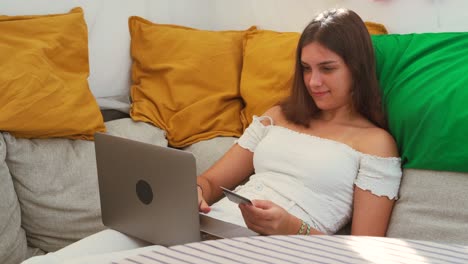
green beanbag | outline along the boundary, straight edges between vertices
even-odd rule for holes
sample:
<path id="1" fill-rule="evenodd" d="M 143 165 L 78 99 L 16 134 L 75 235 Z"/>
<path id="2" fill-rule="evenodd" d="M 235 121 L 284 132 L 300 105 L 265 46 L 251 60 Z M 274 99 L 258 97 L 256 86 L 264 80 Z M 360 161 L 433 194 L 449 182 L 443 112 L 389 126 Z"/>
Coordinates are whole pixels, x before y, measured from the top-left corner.
<path id="1" fill-rule="evenodd" d="M 394 34 L 372 36 L 376 54 L 377 72 L 383 96 L 383 100 L 388 114 L 390 131 L 397 141 L 404 168 L 468 172 L 468 33 L 433 33 L 398 35 Z"/>

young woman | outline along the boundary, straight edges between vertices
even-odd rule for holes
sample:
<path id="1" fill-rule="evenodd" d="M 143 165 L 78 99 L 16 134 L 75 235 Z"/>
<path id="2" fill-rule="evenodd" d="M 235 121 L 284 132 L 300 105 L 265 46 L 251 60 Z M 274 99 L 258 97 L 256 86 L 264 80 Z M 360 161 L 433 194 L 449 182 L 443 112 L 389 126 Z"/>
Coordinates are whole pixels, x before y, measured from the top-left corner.
<path id="1" fill-rule="evenodd" d="M 352 11 L 344 9 L 335 9 L 321 13 L 303 31 L 297 47 L 294 85 L 290 97 L 279 105 L 270 109 L 260 117 L 256 117 L 236 144 L 216 163 L 198 178 L 199 210 L 215 218 L 245 226 L 261 234 L 333 234 L 352 219 L 351 235 L 385 236 L 394 201 L 397 197 L 402 172 L 395 142 L 391 135 L 385 130 L 386 126 L 375 69 L 374 51 L 369 34 L 362 19 Z M 221 186 L 233 189 L 238 193 L 253 200 L 253 205 L 236 205 L 225 198 L 209 207 L 222 196 Z"/>

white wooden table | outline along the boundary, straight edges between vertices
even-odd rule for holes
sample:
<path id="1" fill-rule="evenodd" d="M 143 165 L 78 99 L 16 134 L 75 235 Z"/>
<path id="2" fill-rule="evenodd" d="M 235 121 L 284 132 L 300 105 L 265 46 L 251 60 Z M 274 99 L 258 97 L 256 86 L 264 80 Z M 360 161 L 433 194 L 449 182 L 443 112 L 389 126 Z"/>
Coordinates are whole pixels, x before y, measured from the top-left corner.
<path id="1" fill-rule="evenodd" d="M 345 236 L 258 236 L 258 237 L 212 240 L 169 247 L 154 247 L 138 254 L 128 256 L 114 263 L 122 264 L 149 263 L 262 263 L 457 263 L 461 264 L 468 263 L 468 246 L 446 244 L 423 241 L 390 238 Z"/>

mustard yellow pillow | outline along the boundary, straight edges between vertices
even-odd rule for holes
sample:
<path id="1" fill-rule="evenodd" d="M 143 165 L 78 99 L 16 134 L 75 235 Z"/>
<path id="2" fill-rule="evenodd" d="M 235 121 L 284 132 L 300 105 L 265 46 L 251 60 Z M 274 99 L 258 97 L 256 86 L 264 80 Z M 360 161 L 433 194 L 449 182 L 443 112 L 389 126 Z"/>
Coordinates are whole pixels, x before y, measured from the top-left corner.
<path id="1" fill-rule="evenodd" d="M 388 32 L 386 28 L 383 24 L 378 23 L 369 21 L 366 21 L 365 24 L 367 28 L 369 33 L 373 35 L 381 35 L 388 34 Z"/>
<path id="2" fill-rule="evenodd" d="M 300 34 L 296 32 L 280 32 L 265 30 L 257 30 L 246 33 L 244 41 L 244 53 L 243 66 L 241 78 L 240 91 L 242 98 L 246 104 L 241 113 L 242 125 L 244 130 L 252 121 L 252 115 L 261 115 L 268 109 L 289 95 L 289 92 L 292 85 L 295 65 L 295 53 Z"/>
<path id="3" fill-rule="evenodd" d="M 130 113 L 133 120 L 148 122 L 166 131 L 169 144 L 175 147 L 183 147 L 199 141 L 208 139 L 218 136 L 240 136 L 242 132 L 242 125 L 240 119 L 240 112 L 243 107 L 239 92 L 240 75 L 242 64 L 242 45 L 243 37 L 246 31 L 213 31 L 201 30 L 173 25 L 156 24 L 139 17 L 129 17 L 129 25 L 131 37 L 132 75 L 132 83 L 131 90 L 132 104 Z"/>
<path id="4" fill-rule="evenodd" d="M 9 132 L 16 137 L 35 138 L 64 137 L 78 139 L 92 139 L 95 132 L 105 130 L 103 119 L 96 101 L 89 88 L 87 80 L 89 74 L 88 57 L 87 28 L 81 8 L 75 8 L 66 14 L 35 16 L 0 16 L 0 130 Z"/>

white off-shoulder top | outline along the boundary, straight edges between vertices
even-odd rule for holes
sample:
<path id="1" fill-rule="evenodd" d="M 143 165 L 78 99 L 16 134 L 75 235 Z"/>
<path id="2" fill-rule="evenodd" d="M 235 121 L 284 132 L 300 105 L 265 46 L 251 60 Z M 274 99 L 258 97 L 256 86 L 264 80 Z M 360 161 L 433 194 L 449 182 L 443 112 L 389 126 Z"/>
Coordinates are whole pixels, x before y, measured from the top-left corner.
<path id="1" fill-rule="evenodd" d="M 354 185 L 364 190 L 368 190 L 376 195 L 396 199 L 402 174 L 400 157 L 378 157 L 360 152 L 343 143 L 302 133 L 283 127 L 275 125 L 269 116 L 256 117 L 237 142 L 241 147 L 248 149 L 254 153 L 254 163 L 255 173 L 245 185 L 238 187 L 235 191 L 251 199 L 264 199 L 273 201 L 319 230 L 328 234 L 334 234 L 350 220 L 352 212 Z M 245 226 L 240 211 L 235 204 L 223 199 L 212 206 L 211 216 L 230 222 Z M 264 125 L 260 122 L 264 119 L 269 119 L 272 125 Z"/>

